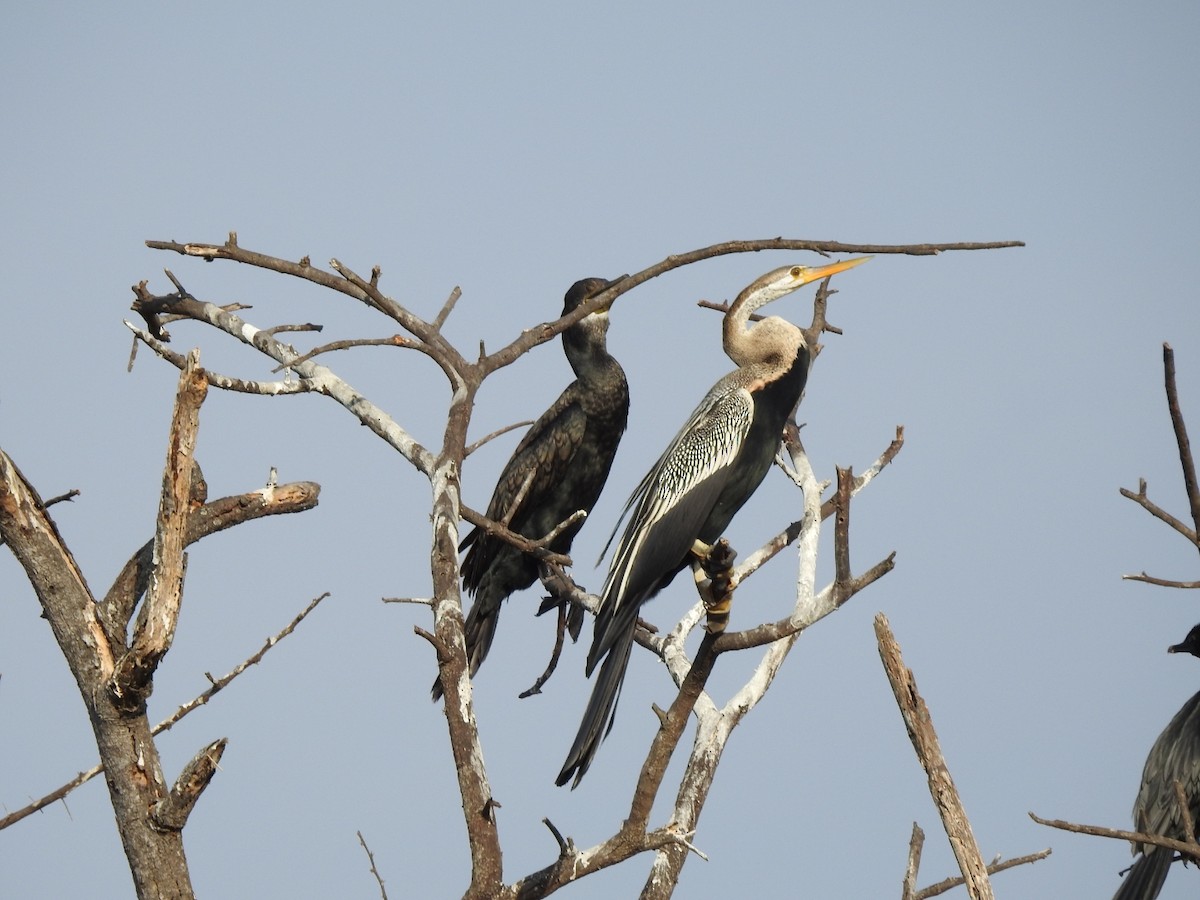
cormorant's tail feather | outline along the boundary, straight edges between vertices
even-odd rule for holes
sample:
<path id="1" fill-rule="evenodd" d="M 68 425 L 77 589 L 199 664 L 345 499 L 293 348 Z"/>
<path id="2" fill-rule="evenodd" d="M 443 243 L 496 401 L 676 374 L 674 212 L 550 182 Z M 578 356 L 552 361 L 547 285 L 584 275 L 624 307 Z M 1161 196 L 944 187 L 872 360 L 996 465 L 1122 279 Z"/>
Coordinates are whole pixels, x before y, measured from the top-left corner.
<path id="1" fill-rule="evenodd" d="M 474 676 L 487 656 L 495 636 L 502 600 L 488 601 L 484 596 L 477 596 L 464 622 L 464 633 L 466 644 L 466 651 L 470 675 Z M 443 688 L 440 676 L 435 680 L 431 688 L 431 698 L 435 702 L 443 697 Z"/>
<path id="2" fill-rule="evenodd" d="M 633 642 L 635 619 L 610 649 L 601 666 L 578 732 L 564 764 L 555 781 L 560 787 L 573 778 L 572 789 L 577 787 L 589 767 L 601 743 L 611 728 L 615 717 L 617 703 L 629 660 Z"/>
<path id="3" fill-rule="evenodd" d="M 1138 858 L 1124 878 L 1112 900 L 1155 900 L 1159 894 L 1168 874 L 1174 854 L 1167 848 L 1148 848 L 1147 854 Z"/>

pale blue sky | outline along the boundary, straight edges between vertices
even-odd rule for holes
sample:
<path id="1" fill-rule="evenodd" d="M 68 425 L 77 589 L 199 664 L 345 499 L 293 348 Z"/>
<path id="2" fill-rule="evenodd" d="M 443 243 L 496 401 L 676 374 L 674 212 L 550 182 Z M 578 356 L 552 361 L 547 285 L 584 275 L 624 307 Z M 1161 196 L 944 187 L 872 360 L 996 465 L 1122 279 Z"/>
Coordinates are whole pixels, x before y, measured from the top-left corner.
<path id="1" fill-rule="evenodd" d="M 951 875 L 955 868 L 878 660 L 870 620 L 886 611 L 928 702 L 985 857 L 1055 848 L 1048 861 L 996 877 L 998 897 L 1109 897 L 1129 857 L 1125 845 L 1039 828 L 1025 812 L 1124 827 L 1150 743 L 1200 681 L 1197 662 L 1164 654 L 1200 617 L 1200 596 L 1121 582 L 1127 571 L 1195 579 L 1197 554 L 1116 491 L 1148 477 L 1153 498 L 1182 515 L 1186 510 L 1161 384 L 1161 342 L 1175 345 L 1184 405 L 1200 435 L 1198 88 L 1196 4 L 858 4 L 844 12 L 786 3 L 455 6 L 217 4 L 187 8 L 144 4 L 10 9 L 0 42 L 3 351 L 0 355 L 0 443 L 46 496 L 79 487 L 83 496 L 54 516 L 97 593 L 151 531 L 176 373 L 144 351 L 127 375 L 129 285 L 171 268 L 198 297 L 253 304 L 252 323 L 322 322 L 327 339 L 392 333 L 363 309 L 295 281 L 145 250 L 145 238 L 221 241 L 230 229 L 252 250 L 384 270 L 384 289 L 418 313 L 432 316 L 456 284 L 464 293 L 446 331 L 466 351 L 557 315 L 564 290 L 579 277 L 636 271 L 670 254 L 729 239 L 778 236 L 870 242 L 1025 239 L 1024 250 L 877 260 L 840 278 L 830 317 L 846 334 L 828 337 L 799 416 L 818 477 L 868 465 L 904 423 L 906 449 L 854 506 L 852 562 L 860 570 L 895 549 L 897 570 L 802 638 L 767 698 L 733 737 L 695 842 L 712 860 L 687 862 L 681 895 L 897 897 L 912 821 L 927 831 L 922 884 Z M 442 715 L 426 696 L 435 661 L 411 626 L 429 624 L 421 608 L 381 605 L 379 597 L 428 594 L 427 483 L 335 405 L 316 397 L 270 400 L 214 393 L 204 407 L 198 454 L 214 496 L 254 489 L 276 465 L 282 478 L 323 484 L 316 511 L 219 535 L 193 548 L 180 634 L 158 677 L 151 718 L 161 718 L 250 653 L 322 590 L 333 596 L 267 661 L 160 741 L 170 776 L 208 740 L 230 738 L 222 768 L 184 834 L 196 889 L 203 897 L 377 897 L 354 831 L 363 830 L 393 896 L 457 896 L 465 884 L 466 850 Z M 542 816 L 587 847 L 614 830 L 670 682 L 645 654 L 634 658 L 617 725 L 579 791 L 552 786 L 589 690 L 576 646 L 541 698 L 515 699 L 541 670 L 550 623 L 530 620 L 533 590 L 511 601 L 475 696 L 511 879 L 550 862 L 556 849 Z M 577 580 L 595 590 L 604 573 L 590 568 L 626 496 L 711 382 L 726 370 L 716 315 L 693 308 L 696 298 L 728 299 L 758 274 L 803 255 L 761 254 L 706 262 L 639 288 L 614 309 L 609 344 L 629 373 L 634 409 L 607 491 L 576 544 Z M 14 810 L 95 760 L 84 708 L 18 565 L 0 560 L 0 805 Z M 128 897 L 132 890 L 103 784 L 99 780 L 0 835 L 6 895 Z M 423 356 L 365 349 L 330 362 L 427 444 L 438 440 L 445 379 Z M 540 349 L 484 387 L 472 434 L 537 415 L 570 377 L 557 343 Z M 799 514 L 800 500 L 776 472 L 732 526 L 733 544 L 745 553 Z M 265 379 L 269 365 L 194 325 L 174 326 L 175 343 L 219 370 Z M 735 628 L 787 604 L 794 568 L 781 558 L 738 593 Z M 589 879 L 563 897 L 633 897 L 644 879 L 649 857 Z M 465 501 L 482 509 L 515 435 L 484 449 L 464 473 Z M 668 625 L 692 599 L 682 579 L 645 610 Z M 1162 897 L 1194 896 L 1198 875 L 1177 870 Z M 773 310 L 802 322 L 808 293 Z M 742 669 L 723 662 L 717 692 Z"/>

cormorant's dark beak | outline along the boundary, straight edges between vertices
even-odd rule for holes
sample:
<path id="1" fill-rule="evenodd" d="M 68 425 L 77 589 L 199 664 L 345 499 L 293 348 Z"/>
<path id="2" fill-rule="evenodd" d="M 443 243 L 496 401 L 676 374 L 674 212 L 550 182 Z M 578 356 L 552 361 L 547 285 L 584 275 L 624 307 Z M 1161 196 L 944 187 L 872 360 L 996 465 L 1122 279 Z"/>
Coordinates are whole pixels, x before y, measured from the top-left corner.
<path id="1" fill-rule="evenodd" d="M 1187 652 L 1187 651 L 1183 644 L 1176 644 L 1168 647 L 1167 652 L 1171 654 L 1181 652 Z"/>
<path id="2" fill-rule="evenodd" d="M 629 274 L 624 274 L 614 279 L 607 281 L 603 287 L 590 295 L 584 299 L 588 300 L 609 289 L 628 278 Z M 607 314 L 612 304 L 608 303 L 596 310 L 597 313 L 602 313 Z"/>

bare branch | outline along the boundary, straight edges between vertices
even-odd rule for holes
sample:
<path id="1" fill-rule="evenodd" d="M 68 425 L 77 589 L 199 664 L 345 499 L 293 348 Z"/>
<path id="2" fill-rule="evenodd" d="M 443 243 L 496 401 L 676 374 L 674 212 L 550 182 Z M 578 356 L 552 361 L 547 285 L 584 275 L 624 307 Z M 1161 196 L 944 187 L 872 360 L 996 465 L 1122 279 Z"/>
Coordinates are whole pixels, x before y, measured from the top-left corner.
<path id="1" fill-rule="evenodd" d="M 1122 576 L 1122 580 L 1127 580 L 1146 583 L 1159 586 L 1182 589 L 1195 589 L 1200 588 L 1200 581 L 1183 581 L 1169 580 L 1151 576 L 1144 572 L 1137 574 L 1127 574 Z"/>
<path id="2" fill-rule="evenodd" d="M 137 707 L 143 703 L 155 669 L 172 645 L 181 604 L 186 561 L 184 553 L 192 482 L 192 470 L 200 408 L 208 389 L 204 371 L 199 367 L 199 351 L 192 350 L 181 375 L 169 434 L 167 455 L 152 555 L 152 562 L 146 599 L 135 627 L 131 650 L 119 662 L 112 681 L 112 688 L 117 698 L 123 698 Z"/>
<path id="3" fill-rule="evenodd" d="M 418 343 L 397 334 L 386 338 L 374 338 L 350 339 L 335 341 L 316 347 L 297 357 L 290 364 L 281 364 L 272 369 L 272 373 L 295 367 L 296 363 L 304 362 L 324 353 L 360 347 L 376 346 L 409 347 L 421 348 Z M 274 329 L 266 329 L 269 334 Z"/>
<path id="4" fill-rule="evenodd" d="M 136 307 L 144 307 L 152 301 L 164 310 L 184 314 L 195 320 L 207 323 L 296 371 L 301 378 L 309 382 L 307 388 L 328 395 L 353 414 L 362 423 L 408 459 L 419 471 L 428 476 L 433 472 L 435 456 L 413 438 L 388 415 L 329 369 L 312 361 L 296 363 L 297 355 L 289 348 L 254 326 L 212 304 L 200 302 L 189 296 L 172 295 L 152 298 L 147 295 L 134 302 Z"/>
<path id="5" fill-rule="evenodd" d="M 569 839 L 565 838 L 557 827 L 547 818 L 543 818 L 542 821 L 551 832 L 558 845 L 560 853 L 560 857 L 564 857 L 573 852 L 573 842 Z"/>
<path id="6" fill-rule="evenodd" d="M 1190 541 L 1195 542 L 1196 538 L 1196 532 L 1186 524 L 1159 507 L 1147 498 L 1147 484 L 1145 479 L 1139 479 L 1139 489 L 1137 493 L 1125 488 L 1118 489 L 1121 495 L 1137 503 L 1154 516 L 1162 521 L 1181 534 Z"/>
<path id="7" fill-rule="evenodd" d="M 80 489 L 72 489 L 65 493 L 44 501 L 39 500 L 43 510 L 62 502 L 71 501 L 76 497 L 81 495 Z M 2 533 L 0 533 L 0 546 L 5 545 L 5 539 Z"/>
<path id="8" fill-rule="evenodd" d="M 849 523 L 851 490 L 853 479 L 853 472 L 851 468 L 836 467 L 837 483 L 837 491 L 835 499 L 834 548 L 835 580 L 835 591 L 844 591 L 852 578 L 849 556 Z"/>
<path id="9" fill-rule="evenodd" d="M 527 494 L 537 473 L 537 469 L 531 467 L 515 495 L 507 510 L 505 510 L 500 522 L 505 528 L 509 528 L 511 524 L 512 516 L 516 513 Z"/>
<path id="10" fill-rule="evenodd" d="M 972 900 L 990 900 L 994 897 L 983 860 L 942 753 L 928 708 L 918 692 L 913 672 L 904 666 L 900 651 L 885 616 L 881 613 L 875 617 L 875 628 L 881 659 L 918 758 L 927 774 L 931 796 L 937 808 Z"/>
<path id="11" fill-rule="evenodd" d="M 60 502 L 71 501 L 76 497 L 81 495 L 80 489 L 72 489 L 61 495 L 45 500 L 43 504 L 43 508 L 47 508 Z"/>
<path id="12" fill-rule="evenodd" d="M 329 596 L 327 592 L 312 600 L 305 609 L 277 634 L 267 640 L 260 650 L 244 661 L 223 677 L 215 680 L 206 675 L 211 683 L 210 688 L 181 706 L 170 716 L 154 727 L 151 733 L 155 735 L 167 730 L 191 712 L 207 703 L 216 694 L 251 666 L 261 661 L 265 654 L 293 631 L 322 600 Z M 96 765 L 29 805 L 0 818 L 0 831 L 63 798 L 75 789 L 103 772 L 103 765 Z"/>
<path id="13" fill-rule="evenodd" d="M 381 893 L 382 900 L 388 900 L 387 893 L 385 888 L 384 881 L 376 866 L 374 857 L 372 852 L 368 846 L 360 830 L 356 833 L 363 848 L 367 855 L 370 866 L 370 871 L 375 878 Z"/>
<path id="14" fill-rule="evenodd" d="M 181 831 L 204 790 L 215 774 L 227 743 L 223 737 L 203 748 L 184 768 L 168 794 L 156 803 L 149 815 L 157 827 L 166 830 Z"/>
<path id="15" fill-rule="evenodd" d="M 601 307 L 610 305 L 620 296 L 643 283 L 675 269 L 700 261 L 728 254 L 774 250 L 811 251 L 824 255 L 835 253 L 900 254 L 920 256 L 935 255 L 943 251 L 996 249 L 1025 246 L 1022 241 L 897 245 L 861 244 L 772 238 L 763 240 L 731 241 L 671 256 L 631 276 L 622 276 L 605 290 L 554 322 L 527 330 L 515 341 L 478 361 L 485 375 L 496 369 L 509 364 L 532 347 L 549 340 L 573 324 Z"/>
<path id="16" fill-rule="evenodd" d="M 329 592 L 324 592 L 313 599 L 306 607 L 275 635 L 268 638 L 260 649 L 219 679 L 214 680 L 208 675 L 212 687 L 179 707 L 173 714 L 154 726 L 152 733 L 156 735 L 169 729 L 188 714 L 197 708 L 208 703 L 214 695 L 220 691 L 250 667 L 259 663 L 268 651 L 275 647 L 282 640 L 292 634 L 298 625 L 325 599 L 330 596 Z"/>
<path id="17" fill-rule="evenodd" d="M 433 328 L 439 332 L 461 296 L 461 290 L 459 286 L 455 286 L 452 290 L 445 303 L 433 321 Z"/>
<path id="18" fill-rule="evenodd" d="M 1075 833 L 1085 834 L 1164 848 L 1181 854 L 1190 858 L 1200 858 L 1200 844 L 1177 840 L 1159 835 L 1143 832 L 1128 831 L 1099 826 L 1075 823 L 1057 819 L 1044 819 L 1029 811 L 1030 818 L 1038 824 Z"/>
<path id="19" fill-rule="evenodd" d="M 1033 863 L 1046 858 L 1052 853 L 1051 847 L 1047 849 L 1008 860 L 999 861 L 989 864 L 986 869 L 989 876 L 1014 867 Z M 914 894 L 912 900 L 924 900 L 944 893 L 965 883 L 965 879 L 960 876 L 942 881 L 922 889 Z"/>
<path id="20" fill-rule="evenodd" d="M 274 336 L 283 333 L 323 332 L 324 326 L 312 323 L 287 323 L 269 327 L 263 329 L 264 333 Z"/>
<path id="21" fill-rule="evenodd" d="M 497 536 L 518 549 L 544 562 L 565 566 L 573 565 L 571 558 L 567 555 L 547 550 L 546 546 L 563 530 L 579 519 L 578 511 L 541 539 L 531 540 L 499 523 L 492 520 L 465 505 L 460 505 L 460 511 L 462 518 L 491 535 Z"/>
<path id="22" fill-rule="evenodd" d="M 481 447 L 492 440 L 510 431 L 533 424 L 533 420 L 525 420 L 520 422 L 514 423 L 492 432 L 468 446 L 466 448 L 464 452 L 464 458 L 468 457 Z"/>
<path id="23" fill-rule="evenodd" d="M 916 880 L 919 869 L 925 836 L 923 831 L 915 821 L 914 823 L 910 840 L 908 860 L 902 885 L 902 900 L 915 900 Z"/>
<path id="24" fill-rule="evenodd" d="M 227 391 L 268 396 L 281 396 L 308 393 L 316 390 L 316 386 L 302 379 L 273 381 L 252 381 L 229 376 L 209 370 L 205 370 L 210 386 Z M 186 366 L 186 356 L 175 352 L 148 332 L 125 320 L 124 324 L 133 332 L 136 341 L 140 340 L 152 349 L 157 355 L 180 370 Z"/>
<path id="25" fill-rule="evenodd" d="M 1173 780 L 1174 794 L 1183 827 L 1183 833 L 1191 843 L 1196 843 L 1195 824 L 1191 813 L 1190 804 L 1181 782 L 1177 778 Z"/>
<path id="26" fill-rule="evenodd" d="M 711 672 L 717 656 L 715 649 L 717 636 L 706 632 L 687 676 L 652 741 L 636 785 L 629 814 L 620 832 L 644 833 L 652 808 L 671 756 L 679 741 L 691 711 Z"/>
<path id="27" fill-rule="evenodd" d="M 1192 540 L 1200 550 L 1200 543 L 1197 539 L 1197 535 L 1200 531 L 1200 488 L 1197 483 L 1197 477 L 1185 423 L 1180 407 L 1176 383 L 1173 348 L 1167 343 L 1163 344 L 1163 357 L 1165 388 L 1170 416 L 1177 443 L 1186 492 L 1193 521 Z"/>

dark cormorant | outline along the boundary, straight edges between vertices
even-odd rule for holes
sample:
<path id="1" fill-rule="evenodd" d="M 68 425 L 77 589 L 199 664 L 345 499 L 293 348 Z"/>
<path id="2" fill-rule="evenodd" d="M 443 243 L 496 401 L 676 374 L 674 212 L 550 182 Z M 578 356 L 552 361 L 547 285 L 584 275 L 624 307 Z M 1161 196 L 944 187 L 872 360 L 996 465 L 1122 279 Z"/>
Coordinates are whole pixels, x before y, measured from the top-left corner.
<path id="1" fill-rule="evenodd" d="M 1200 692 L 1186 702 L 1156 740 L 1147 758 L 1133 812 L 1134 830 L 1184 841 L 1188 840 L 1173 783 L 1179 781 L 1187 800 L 1193 824 L 1200 824 Z M 1165 848 L 1133 843 L 1133 854 L 1139 855 L 1114 896 L 1114 900 L 1155 900 L 1165 881 L 1175 853 Z M 1187 653 L 1200 658 L 1200 624 L 1192 628 L 1182 643 L 1168 647 L 1168 653 Z"/>
<path id="2" fill-rule="evenodd" d="M 627 421 L 629 401 L 628 387 L 624 371 L 606 349 L 607 307 L 590 314 L 562 333 L 564 351 L 577 377 L 524 435 L 500 476 L 486 513 L 488 518 L 498 522 L 509 516 L 509 529 L 534 540 L 542 538 L 578 510 L 590 512 L 602 490 Z M 462 541 L 459 549 L 468 549 L 461 570 L 465 590 L 475 598 L 464 625 L 469 671 L 473 677 L 488 654 L 496 629 L 501 604 L 510 594 L 531 586 L 538 577 L 539 561 L 476 526 Z M 598 277 L 577 281 L 564 296 L 563 316 L 612 283 Z M 567 553 L 583 523 L 582 519 L 562 531 L 547 547 L 556 553 Z M 440 677 L 431 688 L 434 701 L 443 695 Z"/>
<path id="3" fill-rule="evenodd" d="M 798 403 L 806 381 L 811 356 L 800 328 L 774 315 L 752 324 L 753 311 L 811 282 L 855 266 L 865 257 L 820 267 L 788 266 L 767 273 L 740 292 L 722 322 L 724 352 L 740 367 L 715 384 L 632 495 L 624 510 L 632 516 L 616 547 L 603 590 L 586 667 L 587 675 L 604 659 L 576 738 L 555 783 L 579 785 L 614 718 L 616 703 L 628 662 L 640 606 L 666 586 L 689 563 L 696 540 L 712 546 L 766 475 L 780 445 L 784 424 Z"/>

